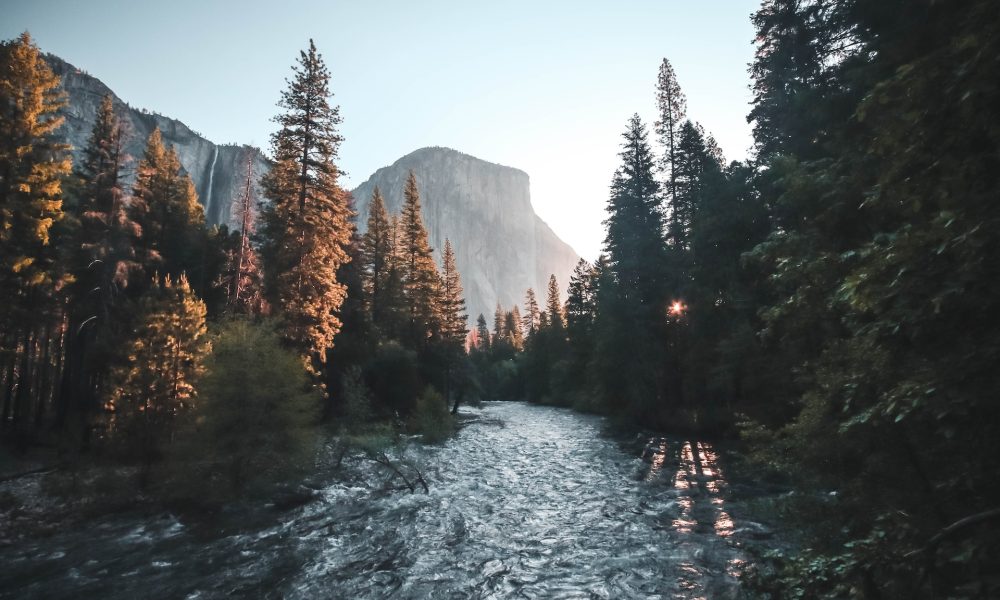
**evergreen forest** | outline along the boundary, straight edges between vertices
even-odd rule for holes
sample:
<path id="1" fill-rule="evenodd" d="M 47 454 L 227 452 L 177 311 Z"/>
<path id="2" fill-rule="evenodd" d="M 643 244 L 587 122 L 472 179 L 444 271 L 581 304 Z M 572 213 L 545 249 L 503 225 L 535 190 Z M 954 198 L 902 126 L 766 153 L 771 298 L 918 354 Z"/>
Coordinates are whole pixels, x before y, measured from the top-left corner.
<path id="1" fill-rule="evenodd" d="M 293 511 L 321 497 L 323 477 L 355 482 L 377 472 L 386 497 L 417 497 L 462 474 L 461 465 L 441 461 L 477 427 L 499 427 L 481 407 L 494 401 L 522 402 L 600 417 L 608 435 L 706 441 L 724 450 L 732 482 L 747 481 L 740 516 L 767 523 L 769 531 L 740 549 L 736 591 L 678 592 L 677 597 L 817 598 L 994 598 L 1000 595 L 1000 268 L 1000 12 L 990 0 L 765 0 L 751 18 L 756 34 L 751 75 L 753 150 L 745 160 L 729 161 L 692 108 L 669 56 L 649 76 L 649 100 L 656 119 L 623 118 L 616 171 L 609 175 L 602 253 L 579 262 L 568 280 L 519 291 L 524 301 L 470 316 L 452 242 L 431 247 L 419 174 L 410 171 L 398 215 L 375 186 L 362 223 L 339 168 L 342 116 L 333 96 L 336 81 L 311 39 L 293 63 L 277 103 L 265 174 L 248 161 L 238 228 L 209 224 L 191 177 L 156 129 L 139 157 L 124 152 L 130 133 L 110 96 L 104 98 L 81 159 L 73 160 L 63 134 L 66 94 L 29 32 L 0 44 L 0 484 L 35 478 L 61 509 L 32 510 L 12 492 L 0 488 L 0 556 L 86 519 L 139 509 L 205 520 L 265 505 Z M 470 589 L 386 586 L 353 590 L 358 597 L 476 596 Z M 268 597 L 323 597 L 344 592 L 309 586 L 275 592 L 285 572 L 262 584 Z M 613 588 L 590 597 L 645 597 L 651 589 Z M 708 475 L 713 455 L 698 441 L 691 460 Z M 475 524 L 446 521 L 441 527 L 459 539 Z M 26 586 L 9 597 L 59 597 Z M 491 597 L 514 596 L 511 588 L 496 587 Z M 563 597 L 551 587 L 537 597 Z M 363 577 L 379 582 L 374 565 Z"/>

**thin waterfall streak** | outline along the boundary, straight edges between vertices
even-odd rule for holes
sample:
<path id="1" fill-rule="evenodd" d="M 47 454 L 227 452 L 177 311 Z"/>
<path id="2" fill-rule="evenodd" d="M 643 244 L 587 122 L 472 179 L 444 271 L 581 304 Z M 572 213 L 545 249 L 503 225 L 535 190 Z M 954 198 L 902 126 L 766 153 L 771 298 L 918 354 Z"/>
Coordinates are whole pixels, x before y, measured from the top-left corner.
<path id="1" fill-rule="evenodd" d="M 215 146 L 212 162 L 210 167 L 207 191 L 204 205 L 205 207 L 206 221 L 210 222 L 211 218 L 212 198 L 213 193 L 214 173 L 219 152 L 218 146 Z"/>

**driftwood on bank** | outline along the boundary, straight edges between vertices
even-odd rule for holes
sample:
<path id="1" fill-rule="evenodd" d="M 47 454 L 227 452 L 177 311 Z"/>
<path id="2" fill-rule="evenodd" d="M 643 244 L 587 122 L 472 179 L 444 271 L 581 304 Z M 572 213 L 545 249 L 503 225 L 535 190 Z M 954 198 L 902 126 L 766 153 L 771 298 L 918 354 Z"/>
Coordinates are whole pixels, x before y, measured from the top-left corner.
<path id="1" fill-rule="evenodd" d="M 60 467 L 57 465 L 49 465 L 4 476 L 0 477 L 0 483 L 4 483 L 28 476 L 38 474 L 43 474 L 54 471 Z"/>
<path id="2" fill-rule="evenodd" d="M 372 455 L 373 460 L 377 463 L 386 467 L 398 477 L 402 480 L 411 493 L 415 493 L 416 489 L 415 483 L 419 483 L 423 488 L 425 493 L 429 493 L 429 488 L 421 472 L 416 467 L 410 466 L 414 473 L 415 477 L 413 481 L 404 474 L 388 456 L 385 452 L 379 452 Z"/>
<path id="3" fill-rule="evenodd" d="M 906 555 L 909 557 L 921 554 L 932 553 L 941 543 L 978 524 L 994 520 L 1000 520 L 1000 508 L 996 508 L 965 517 L 951 524 L 932 537 L 925 546 Z"/>

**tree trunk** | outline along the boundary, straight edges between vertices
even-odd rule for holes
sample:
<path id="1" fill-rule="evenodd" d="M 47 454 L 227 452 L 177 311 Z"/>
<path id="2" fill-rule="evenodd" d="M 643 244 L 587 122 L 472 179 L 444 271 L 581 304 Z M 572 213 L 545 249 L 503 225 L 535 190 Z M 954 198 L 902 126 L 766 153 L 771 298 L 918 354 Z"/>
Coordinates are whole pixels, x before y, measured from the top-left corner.
<path id="1" fill-rule="evenodd" d="M 40 375 L 37 396 L 37 403 L 35 407 L 34 426 L 36 429 L 40 427 L 45 414 L 47 404 L 49 400 L 49 396 L 50 381 L 52 377 L 51 356 L 52 335 L 51 334 L 51 324 L 47 324 L 43 329 L 42 350 L 41 360 L 39 362 Z"/>
<path id="2" fill-rule="evenodd" d="M 15 387 L 15 368 L 18 356 L 17 336 L 14 334 L 9 334 L 7 346 L 11 348 L 11 355 L 8 362 L 4 378 L 5 387 L 4 392 L 4 399 L 2 413 L 0 423 L 0 427 L 6 427 L 9 421 L 11 415 L 13 399 Z"/>

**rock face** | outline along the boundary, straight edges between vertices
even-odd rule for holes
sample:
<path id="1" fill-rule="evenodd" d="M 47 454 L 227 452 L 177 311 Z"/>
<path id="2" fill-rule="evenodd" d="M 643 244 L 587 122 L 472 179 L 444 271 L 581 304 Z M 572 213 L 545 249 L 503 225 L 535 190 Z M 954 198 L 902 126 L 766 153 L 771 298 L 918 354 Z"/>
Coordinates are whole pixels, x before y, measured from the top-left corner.
<path id="1" fill-rule="evenodd" d="M 497 165 L 445 148 L 423 148 L 378 171 L 354 191 L 360 228 L 364 231 L 372 188 L 377 184 L 385 196 L 389 210 L 397 213 L 402 205 L 403 184 L 410 169 L 414 171 L 420 189 L 425 221 L 433 248 L 439 253 L 447 236 L 455 247 L 457 264 L 464 284 L 470 323 L 482 312 L 492 325 L 492 314 L 498 300 L 507 308 L 523 302 L 525 289 L 533 286 L 543 302 L 549 274 L 556 274 L 564 295 L 569 276 L 579 257 L 534 213 L 530 201 L 528 175 L 522 171 Z M 259 179 L 269 168 L 269 162 L 259 150 L 250 146 L 216 145 L 175 119 L 130 107 L 97 78 L 50 54 L 46 57 L 54 72 L 61 77 L 69 102 L 63 112 L 67 120 L 60 132 L 73 147 L 74 160 L 79 160 L 89 138 L 102 97 L 110 93 L 126 131 L 126 151 L 132 158 L 125 176 L 131 181 L 149 135 L 158 126 L 165 142 L 175 147 L 183 167 L 193 179 L 209 224 L 238 225 L 233 209 L 244 189 L 248 156 L 254 158 L 256 197 L 260 199 Z"/>
<path id="2" fill-rule="evenodd" d="M 237 224 L 232 209 L 234 202 L 243 192 L 245 186 L 247 159 L 252 155 L 257 180 L 268 168 L 268 162 L 259 150 L 250 146 L 218 145 L 207 140 L 177 120 L 130 107 L 99 80 L 55 56 L 47 55 L 47 59 L 54 72 L 62 78 L 62 85 L 68 96 L 68 106 L 62 111 L 67 120 L 59 132 L 73 148 L 74 161 L 78 161 L 90 135 L 101 102 L 104 96 L 110 93 L 125 130 L 125 150 L 132 159 L 125 174 L 127 179 L 132 179 L 149 135 L 155 127 L 159 127 L 165 142 L 176 149 L 182 166 L 192 177 L 209 224 Z"/>
<path id="3" fill-rule="evenodd" d="M 529 176 L 521 170 L 490 163 L 448 148 L 433 147 L 416 150 L 387 167 L 378 170 L 353 192 L 359 216 L 359 226 L 364 231 L 368 216 L 368 207 L 373 189 L 377 184 L 391 213 L 398 213 L 403 203 L 403 189 L 409 170 L 414 172 L 420 192 L 425 224 L 438 261 L 447 237 L 455 249 L 457 266 L 462 278 L 470 323 L 474 323 L 479 313 L 484 314 L 492 328 L 492 316 L 498 301 L 506 308 L 522 304 L 526 288 L 533 287 L 543 303 L 550 274 L 555 274 L 564 295 L 570 274 L 580 257 L 535 214 L 530 201 Z"/>

